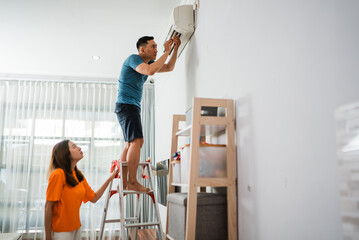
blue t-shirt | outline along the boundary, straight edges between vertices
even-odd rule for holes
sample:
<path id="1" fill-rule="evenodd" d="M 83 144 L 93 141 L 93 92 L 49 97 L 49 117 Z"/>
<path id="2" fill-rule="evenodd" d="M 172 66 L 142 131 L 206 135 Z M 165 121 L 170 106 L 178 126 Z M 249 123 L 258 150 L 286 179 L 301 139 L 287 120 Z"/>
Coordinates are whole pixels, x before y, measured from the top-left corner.
<path id="1" fill-rule="evenodd" d="M 141 103 L 142 96 L 143 90 L 143 86 L 149 75 L 144 75 L 140 73 L 135 70 L 138 65 L 144 62 L 140 56 L 136 54 L 132 54 L 127 58 L 123 64 L 121 72 L 119 79 L 118 95 L 116 103 L 132 104 L 141 107 L 140 103 Z M 150 60 L 149 65 L 155 61 Z"/>

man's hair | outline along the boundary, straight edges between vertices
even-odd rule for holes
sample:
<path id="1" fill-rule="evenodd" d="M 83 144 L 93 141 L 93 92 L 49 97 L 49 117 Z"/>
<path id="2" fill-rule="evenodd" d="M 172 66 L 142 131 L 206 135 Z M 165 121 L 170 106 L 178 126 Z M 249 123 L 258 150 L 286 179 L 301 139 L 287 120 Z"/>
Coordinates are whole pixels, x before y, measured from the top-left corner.
<path id="1" fill-rule="evenodd" d="M 149 40 L 154 40 L 154 37 L 152 36 L 144 36 L 142 37 L 137 41 L 136 46 L 139 52 L 140 48 L 141 47 L 145 47 L 148 43 Z"/>

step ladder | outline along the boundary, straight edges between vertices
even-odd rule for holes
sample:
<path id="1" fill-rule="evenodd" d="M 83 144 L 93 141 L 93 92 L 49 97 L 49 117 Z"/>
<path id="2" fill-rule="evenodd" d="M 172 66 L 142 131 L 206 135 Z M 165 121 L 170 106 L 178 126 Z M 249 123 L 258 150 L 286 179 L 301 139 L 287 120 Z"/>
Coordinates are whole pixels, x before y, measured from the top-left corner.
<path id="1" fill-rule="evenodd" d="M 157 236 L 159 240 L 164 240 L 164 235 L 161 223 L 158 206 L 156 199 L 152 175 L 152 168 L 151 163 L 149 158 L 146 162 L 140 162 L 139 165 L 140 169 L 142 166 L 142 179 L 148 179 L 150 191 L 148 192 L 140 192 L 128 190 L 123 190 L 123 182 L 120 178 L 122 175 L 122 170 L 124 166 L 127 166 L 127 162 L 123 162 L 119 160 L 112 161 L 111 172 L 117 167 L 119 169 L 119 173 L 114 180 L 111 181 L 108 188 L 108 192 L 104 208 L 100 231 L 100 236 L 99 240 L 103 240 L 104 231 L 104 227 L 106 223 L 113 223 L 120 222 L 121 229 L 120 230 L 121 240 L 127 240 L 128 238 L 126 229 L 130 228 L 134 228 L 133 240 L 137 238 L 137 229 L 140 227 L 157 226 Z M 141 199 L 144 200 L 144 193 L 150 196 L 154 205 L 155 212 L 155 222 L 150 222 L 140 223 L 139 218 L 141 207 Z M 119 203 L 120 219 L 107 219 L 107 212 L 110 198 L 117 193 L 119 193 Z M 124 209 L 124 197 L 131 194 L 136 194 L 137 198 L 135 210 L 135 216 L 131 217 L 126 217 Z M 117 190 L 112 190 L 112 184 L 115 179 L 119 179 L 118 180 Z M 148 175 L 145 175 L 145 170 L 147 170 Z"/>

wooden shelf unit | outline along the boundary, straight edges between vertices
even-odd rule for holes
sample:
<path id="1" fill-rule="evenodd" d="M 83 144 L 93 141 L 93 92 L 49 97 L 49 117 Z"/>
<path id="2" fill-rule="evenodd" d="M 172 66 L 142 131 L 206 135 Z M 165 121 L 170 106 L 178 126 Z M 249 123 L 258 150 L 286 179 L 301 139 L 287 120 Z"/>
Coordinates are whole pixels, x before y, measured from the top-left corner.
<path id="1" fill-rule="evenodd" d="M 180 122 L 186 121 L 186 115 L 173 115 L 172 139 L 171 148 L 171 163 L 169 167 L 169 177 L 168 194 L 175 192 L 175 186 L 188 187 L 188 195 L 186 221 L 186 240 L 195 240 L 197 205 L 197 197 L 198 187 L 202 190 L 207 186 L 214 187 L 227 187 L 227 205 L 228 227 L 228 239 L 237 239 L 237 195 L 235 145 L 234 136 L 234 126 L 235 122 L 234 115 L 234 107 L 233 100 L 201 98 L 194 98 L 192 105 L 192 125 L 188 126 L 183 129 L 179 129 Z M 192 139 L 198 139 L 202 136 L 216 135 L 223 132 L 226 136 L 226 150 L 227 156 L 226 160 L 227 172 L 227 177 L 215 178 L 202 178 L 198 176 L 199 160 L 199 152 L 200 142 Z M 173 183 L 172 153 L 177 152 L 178 146 L 178 137 L 185 136 L 191 137 L 192 141 L 190 147 L 190 157 L 189 161 L 190 165 L 189 180 L 189 184 Z M 224 107 L 226 111 L 225 117 L 213 116 L 201 116 L 201 111 L 202 107 Z M 169 205 L 167 201 L 167 221 L 166 234 L 168 234 L 168 217 Z"/>

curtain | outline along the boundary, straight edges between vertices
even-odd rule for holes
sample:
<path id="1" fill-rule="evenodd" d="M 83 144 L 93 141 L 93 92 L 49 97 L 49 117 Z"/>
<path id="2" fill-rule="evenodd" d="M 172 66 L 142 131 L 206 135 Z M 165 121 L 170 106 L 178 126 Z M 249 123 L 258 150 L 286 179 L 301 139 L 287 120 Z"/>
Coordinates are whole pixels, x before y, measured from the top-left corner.
<path id="1" fill-rule="evenodd" d="M 70 139 L 82 148 L 85 157 L 78 163 L 78 167 L 84 174 L 92 189 L 96 191 L 110 175 L 111 160 L 118 159 L 124 146 L 123 136 L 114 111 L 117 94 L 117 83 L 72 82 L 52 81 L 0 80 L 0 229 L 0 233 L 13 232 L 22 232 L 26 239 L 42 239 L 44 235 L 44 208 L 48 178 L 47 173 L 52 147 L 58 142 L 64 139 Z M 145 141 L 141 155 L 141 162 L 154 155 L 154 85 L 145 83 L 142 106 L 142 117 Z M 100 226 L 107 190 L 103 197 L 95 204 L 90 203 L 82 204 L 80 214 L 83 232 L 82 236 L 87 239 L 96 239 Z M 111 197 L 108 218 L 119 218 L 118 198 Z M 106 224 L 105 237 L 111 238 L 118 234 L 119 223 Z M 152 205 L 147 204 L 144 209 L 142 219 L 153 219 Z M 126 213 L 130 215 L 133 210 L 133 198 L 127 198 L 126 203 Z"/>

